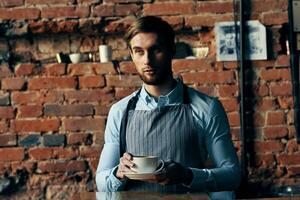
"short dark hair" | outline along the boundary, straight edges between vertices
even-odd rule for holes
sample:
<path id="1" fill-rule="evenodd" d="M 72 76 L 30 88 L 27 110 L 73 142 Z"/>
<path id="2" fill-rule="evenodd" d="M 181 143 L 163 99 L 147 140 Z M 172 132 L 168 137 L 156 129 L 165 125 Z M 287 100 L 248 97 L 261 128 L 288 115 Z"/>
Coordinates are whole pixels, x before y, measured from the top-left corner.
<path id="1" fill-rule="evenodd" d="M 125 40 L 130 48 L 130 42 L 133 37 L 139 33 L 155 33 L 159 35 L 163 40 L 165 45 L 169 48 L 173 48 L 175 45 L 175 34 L 173 29 L 170 24 L 158 17 L 154 16 L 144 16 L 139 18 L 129 27 L 125 36 Z"/>

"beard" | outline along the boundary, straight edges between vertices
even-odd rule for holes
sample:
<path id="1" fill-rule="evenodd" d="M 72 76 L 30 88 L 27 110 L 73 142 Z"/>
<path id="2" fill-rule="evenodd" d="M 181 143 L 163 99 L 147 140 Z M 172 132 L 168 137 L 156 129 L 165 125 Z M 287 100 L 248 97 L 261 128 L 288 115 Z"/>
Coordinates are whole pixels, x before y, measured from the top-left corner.
<path id="1" fill-rule="evenodd" d="M 139 73 L 139 75 L 141 79 L 145 84 L 149 85 L 153 85 L 158 86 L 156 85 L 161 85 L 170 79 L 171 76 L 172 78 L 172 72 L 171 67 L 169 68 L 163 68 L 159 70 L 156 70 L 154 74 L 150 75 L 146 75 L 142 72 L 143 73 Z"/>

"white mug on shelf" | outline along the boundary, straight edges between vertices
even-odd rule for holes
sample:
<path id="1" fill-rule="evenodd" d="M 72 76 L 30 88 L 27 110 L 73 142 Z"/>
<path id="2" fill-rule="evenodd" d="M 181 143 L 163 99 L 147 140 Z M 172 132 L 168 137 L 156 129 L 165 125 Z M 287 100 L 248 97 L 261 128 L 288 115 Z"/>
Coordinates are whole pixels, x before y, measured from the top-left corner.
<path id="1" fill-rule="evenodd" d="M 102 44 L 104 45 L 99 45 L 99 54 L 100 62 L 102 63 L 111 61 L 112 57 L 112 50 L 110 46 L 108 45 L 106 45 Z"/>

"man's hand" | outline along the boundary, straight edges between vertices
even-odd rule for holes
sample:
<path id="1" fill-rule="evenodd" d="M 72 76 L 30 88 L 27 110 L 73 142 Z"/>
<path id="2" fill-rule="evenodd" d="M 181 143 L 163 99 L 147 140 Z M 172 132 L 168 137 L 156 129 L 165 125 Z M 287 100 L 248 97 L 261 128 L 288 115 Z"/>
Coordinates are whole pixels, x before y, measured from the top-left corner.
<path id="1" fill-rule="evenodd" d="M 135 172 L 130 169 L 130 168 L 134 166 L 134 163 L 132 161 L 132 155 L 129 154 L 129 153 L 125 153 L 124 152 L 123 157 L 120 158 L 120 161 L 116 175 L 116 177 L 120 179 L 124 179 L 125 177 L 124 173 L 126 173 L 131 172 L 129 173 Z"/>
<path id="2" fill-rule="evenodd" d="M 158 183 L 162 185 L 185 184 L 188 185 L 192 182 L 193 176 L 193 175 L 192 171 L 188 168 L 186 168 L 181 165 L 180 164 L 173 161 L 168 161 L 166 162 L 165 163 L 165 167 L 161 173 L 157 174 L 155 178 L 147 181 L 153 183 Z"/>

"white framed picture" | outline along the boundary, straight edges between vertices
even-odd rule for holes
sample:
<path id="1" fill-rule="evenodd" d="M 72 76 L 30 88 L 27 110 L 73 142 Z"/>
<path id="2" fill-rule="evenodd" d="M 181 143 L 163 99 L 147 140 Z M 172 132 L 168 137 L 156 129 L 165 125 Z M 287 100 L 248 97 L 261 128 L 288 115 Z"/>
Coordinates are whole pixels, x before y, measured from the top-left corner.
<path id="1" fill-rule="evenodd" d="M 236 61 L 238 57 L 239 51 L 239 34 L 235 34 L 239 32 L 239 23 L 235 26 L 235 22 L 220 22 L 216 23 L 215 30 L 216 39 L 217 55 L 217 61 Z M 247 21 L 246 25 L 245 48 L 246 52 L 245 53 L 245 58 L 248 60 L 267 60 L 267 53 L 266 28 L 259 21 L 253 20 L 251 21 Z"/>

